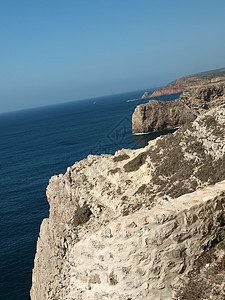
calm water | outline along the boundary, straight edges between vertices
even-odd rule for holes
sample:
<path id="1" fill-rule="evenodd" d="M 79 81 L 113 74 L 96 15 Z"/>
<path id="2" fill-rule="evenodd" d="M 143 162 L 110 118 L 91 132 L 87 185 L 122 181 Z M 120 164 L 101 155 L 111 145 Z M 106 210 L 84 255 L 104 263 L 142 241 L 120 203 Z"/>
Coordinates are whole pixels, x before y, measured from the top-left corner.
<path id="1" fill-rule="evenodd" d="M 84 158 L 89 154 L 113 153 L 120 148 L 136 148 L 145 146 L 149 140 L 159 135 L 155 133 L 141 136 L 135 136 L 131 134 L 131 116 L 135 106 L 146 101 L 127 102 L 127 100 L 139 98 L 143 93 L 143 91 L 105 97 L 36 109 L 4 114 L 0 114 L 0 244 L 0 300 L 23 300 L 30 299 L 29 294 L 31 283 L 31 274 L 40 224 L 43 218 L 48 217 L 48 205 L 45 194 L 45 190 L 49 179 L 52 175 L 65 172 L 67 167 L 71 165 L 76 161 Z M 172 101 L 174 95 L 163 99 Z"/>

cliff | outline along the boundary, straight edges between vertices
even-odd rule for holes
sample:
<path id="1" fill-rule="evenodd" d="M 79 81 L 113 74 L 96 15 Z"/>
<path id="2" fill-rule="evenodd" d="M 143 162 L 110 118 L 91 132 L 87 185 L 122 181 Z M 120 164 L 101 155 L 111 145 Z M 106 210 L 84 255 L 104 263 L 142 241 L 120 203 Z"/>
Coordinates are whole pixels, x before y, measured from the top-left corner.
<path id="1" fill-rule="evenodd" d="M 49 299 L 67 300 L 78 299 L 82 300 L 91 299 L 144 299 L 148 300 L 171 299 L 175 289 L 182 278 L 185 279 L 191 270 L 196 259 L 212 244 L 225 220 L 224 208 L 225 204 L 225 129 L 225 106 L 219 106 L 200 116 L 174 133 L 152 141 L 145 148 L 136 150 L 119 150 L 113 155 L 90 156 L 68 168 L 66 173 L 52 177 L 47 188 L 47 196 L 50 206 L 49 218 L 43 220 L 38 240 L 32 279 L 31 300 Z M 211 299 L 224 299 L 219 297 Z"/>
<path id="2" fill-rule="evenodd" d="M 184 124 L 189 121 L 193 121 L 198 115 L 205 112 L 210 109 L 221 105 L 225 103 L 225 81 L 222 82 L 204 85 L 203 86 L 191 87 L 185 89 L 178 99 L 171 101 L 150 100 L 148 103 L 139 105 L 136 107 L 134 112 L 132 116 L 132 133 L 142 133 L 146 132 L 164 130 L 173 128 L 178 127 Z"/>
<path id="3" fill-rule="evenodd" d="M 196 115 L 190 108 L 176 101 L 162 101 L 153 99 L 149 103 L 145 104 L 138 105 L 135 110 L 132 116 L 132 133 L 144 133 L 154 131 L 166 130 L 178 127 L 179 126 L 195 119 Z"/>
<path id="4" fill-rule="evenodd" d="M 210 84 L 194 87 L 186 88 L 177 100 L 174 101 L 179 102 L 186 105 L 192 110 L 194 110 L 199 113 L 203 113 L 207 110 L 221 105 L 225 104 L 225 81 L 222 82 Z"/>
<path id="5" fill-rule="evenodd" d="M 141 99 L 143 99 L 150 98 L 150 94 L 147 92 L 146 92 L 142 95 Z"/>
<path id="6" fill-rule="evenodd" d="M 195 74 L 197 75 L 186 76 L 173 81 L 166 86 L 167 87 L 160 88 L 155 91 L 151 94 L 151 97 L 157 97 L 165 95 L 174 94 L 183 92 L 185 88 L 193 86 L 199 86 L 217 82 L 224 81 L 225 81 L 225 69 L 221 69 L 221 70 L 210 71 L 205 73 Z"/>
<path id="7" fill-rule="evenodd" d="M 170 87 L 166 87 L 160 88 L 155 91 L 151 94 L 151 98 L 158 97 L 166 95 L 175 94 L 183 92 L 183 91 L 185 88 L 185 86 L 168 86 Z"/>

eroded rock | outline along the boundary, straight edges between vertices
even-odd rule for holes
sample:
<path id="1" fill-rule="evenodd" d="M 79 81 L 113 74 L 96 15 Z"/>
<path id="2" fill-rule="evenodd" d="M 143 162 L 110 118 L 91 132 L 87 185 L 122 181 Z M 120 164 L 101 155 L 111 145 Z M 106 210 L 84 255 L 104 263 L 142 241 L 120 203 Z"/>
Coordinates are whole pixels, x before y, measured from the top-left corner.
<path id="1" fill-rule="evenodd" d="M 138 133 L 156 131 L 172 129 L 177 127 L 187 122 L 192 121 L 196 118 L 196 114 L 188 107 L 176 101 L 170 101 L 154 100 L 154 99 L 149 102 L 150 103 L 138 105 L 135 110 L 132 116 L 132 133 Z"/>
<path id="2" fill-rule="evenodd" d="M 178 284 L 180 279 L 184 278 L 192 268 L 194 262 L 201 253 L 210 246 L 225 219 L 224 211 L 225 199 L 225 107 L 220 106 L 196 118 L 194 122 L 186 125 L 174 133 L 152 141 L 145 148 L 136 150 L 119 150 L 113 155 L 90 156 L 68 168 L 65 174 L 52 177 L 47 188 L 47 197 L 50 204 L 50 214 L 48 219 L 43 220 L 38 240 L 32 279 L 31 300 L 47 299 L 69 300 L 76 299 L 150 299 L 171 299 L 174 286 Z"/>
<path id="3" fill-rule="evenodd" d="M 153 131 L 165 130 L 178 127 L 192 121 L 200 114 L 204 113 L 208 110 L 225 104 L 225 81 L 218 83 L 186 88 L 178 99 L 171 101 L 150 100 L 148 103 L 139 105 L 136 107 L 132 117 L 132 133 L 143 133 Z"/>

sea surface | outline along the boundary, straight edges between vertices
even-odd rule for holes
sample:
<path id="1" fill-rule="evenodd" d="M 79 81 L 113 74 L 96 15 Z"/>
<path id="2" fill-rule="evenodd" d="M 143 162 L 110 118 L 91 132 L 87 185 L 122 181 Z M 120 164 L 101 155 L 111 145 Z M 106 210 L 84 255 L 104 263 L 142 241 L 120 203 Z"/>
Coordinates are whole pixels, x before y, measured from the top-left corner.
<path id="1" fill-rule="evenodd" d="M 0 114 L 0 252 L 0 300 L 23 300 L 30 299 L 29 292 L 31 285 L 31 278 L 34 258 L 39 230 L 42 219 L 48 217 L 49 206 L 46 199 L 45 190 L 50 177 L 56 174 L 65 173 L 67 167 L 84 158 L 89 154 L 113 153 L 117 150 L 123 148 L 138 148 L 147 145 L 148 141 L 168 132 L 153 133 L 142 135 L 131 135 L 131 116 L 136 105 L 150 100 L 140 100 L 130 101 L 141 97 L 143 90 L 124 94 L 110 96 L 27 110 L 10 113 Z M 166 100 L 172 100 L 178 96 L 174 95 L 162 98 Z"/>

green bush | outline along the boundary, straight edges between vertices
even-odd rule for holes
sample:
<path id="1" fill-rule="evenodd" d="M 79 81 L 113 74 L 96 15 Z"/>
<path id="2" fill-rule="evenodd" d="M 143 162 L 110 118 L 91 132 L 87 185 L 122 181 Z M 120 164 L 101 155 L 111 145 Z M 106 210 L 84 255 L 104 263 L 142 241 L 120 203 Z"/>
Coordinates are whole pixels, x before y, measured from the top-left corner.
<path id="1" fill-rule="evenodd" d="M 74 213 L 73 222 L 73 224 L 76 228 L 78 225 L 82 225 L 84 224 L 89 220 L 92 213 L 90 209 L 87 204 L 84 204 L 81 208 L 79 205 L 77 209 Z"/>

